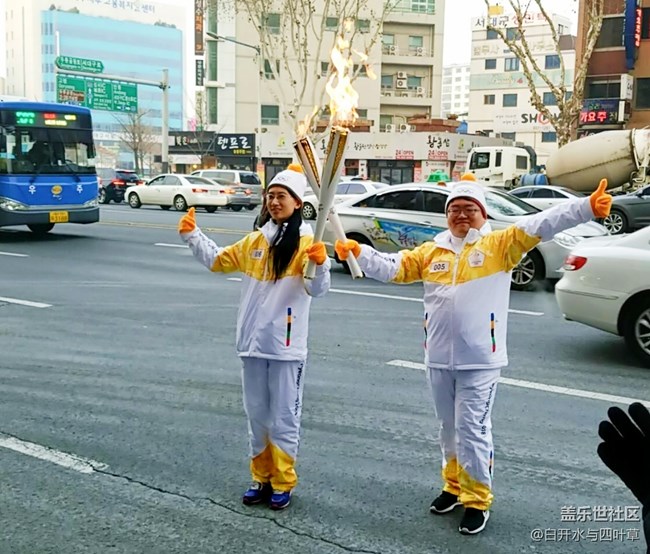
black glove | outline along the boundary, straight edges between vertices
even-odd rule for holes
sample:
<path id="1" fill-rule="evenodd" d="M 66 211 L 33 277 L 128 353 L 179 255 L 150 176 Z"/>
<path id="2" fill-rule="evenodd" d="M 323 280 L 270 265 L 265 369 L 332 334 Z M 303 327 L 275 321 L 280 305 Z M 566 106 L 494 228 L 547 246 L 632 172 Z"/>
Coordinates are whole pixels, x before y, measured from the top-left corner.
<path id="1" fill-rule="evenodd" d="M 650 506 L 650 413 L 642 403 L 632 403 L 628 410 L 631 418 L 621 409 L 617 407 L 609 407 L 608 412 L 609 420 L 601 421 L 598 432 L 603 442 L 598 445 L 597 452 L 604 464 L 619 477 L 646 509 Z"/>

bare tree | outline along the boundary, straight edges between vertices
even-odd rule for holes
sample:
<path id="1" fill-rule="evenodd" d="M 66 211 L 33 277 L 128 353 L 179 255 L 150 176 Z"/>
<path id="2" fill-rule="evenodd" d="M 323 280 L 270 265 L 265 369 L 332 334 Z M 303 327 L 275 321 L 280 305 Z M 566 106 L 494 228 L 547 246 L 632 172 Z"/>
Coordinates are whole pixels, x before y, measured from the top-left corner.
<path id="1" fill-rule="evenodd" d="M 139 111 L 127 114 L 121 118 L 116 118 L 121 128 L 120 140 L 134 155 L 135 172 L 140 173 L 144 168 L 144 161 L 147 154 L 151 154 L 154 150 L 159 142 L 160 133 L 152 127 L 144 122 L 149 112 L 148 110 L 137 110 Z"/>
<path id="2" fill-rule="evenodd" d="M 209 161 L 215 162 L 213 159 L 215 155 L 214 142 L 216 136 L 220 131 L 223 125 L 216 131 L 209 131 L 208 128 L 210 124 L 208 110 L 207 97 L 204 93 L 199 91 L 195 96 L 194 107 L 195 119 L 193 123 L 193 128 L 190 128 L 191 135 L 187 142 L 187 146 L 195 156 L 199 157 L 202 168 L 207 166 Z"/>
<path id="3" fill-rule="evenodd" d="M 337 37 L 343 36 L 350 44 L 348 56 L 356 56 L 352 80 L 362 74 L 373 76 L 367 56 L 380 39 L 385 18 L 402 0 L 385 0 L 380 3 L 381 12 L 371 8 L 372 0 L 229 0 L 231 12 L 246 16 L 256 30 L 262 58 L 260 79 L 264 79 L 266 89 L 270 91 L 280 108 L 281 115 L 295 130 L 312 109 L 316 108 L 307 131 L 315 131 L 318 118 L 324 111 L 326 81 L 333 68 L 331 62 L 326 73 L 322 70 L 321 62 L 329 59 L 329 54 L 335 45 Z M 220 11 L 226 2 L 222 0 L 207 0 L 209 4 L 219 1 Z"/>
<path id="4" fill-rule="evenodd" d="M 586 30 L 584 34 L 585 40 L 583 53 L 581 59 L 576 58 L 573 83 L 567 86 L 566 80 L 567 72 L 562 54 L 564 42 L 549 13 L 542 5 L 542 0 L 507 0 L 513 11 L 516 24 L 515 33 L 509 36 L 506 28 L 494 25 L 492 18 L 488 17 L 486 28 L 496 33 L 519 61 L 530 92 L 530 103 L 542 115 L 546 118 L 556 131 L 558 146 L 562 146 L 570 141 L 578 120 L 584 97 L 584 91 L 589 62 L 599 36 L 602 25 L 604 10 L 604 0 L 589 0 L 584 2 Z M 560 62 L 560 76 L 555 80 L 549 77 L 548 70 L 540 68 L 536 55 L 531 49 L 525 33 L 526 25 L 531 13 L 531 8 L 541 14 L 549 28 L 551 37 Z M 557 107 L 557 113 L 545 105 L 537 87 L 540 79 L 553 96 Z M 489 14 L 490 0 L 484 0 Z M 567 89 L 572 86 L 572 94 L 568 96 Z"/>

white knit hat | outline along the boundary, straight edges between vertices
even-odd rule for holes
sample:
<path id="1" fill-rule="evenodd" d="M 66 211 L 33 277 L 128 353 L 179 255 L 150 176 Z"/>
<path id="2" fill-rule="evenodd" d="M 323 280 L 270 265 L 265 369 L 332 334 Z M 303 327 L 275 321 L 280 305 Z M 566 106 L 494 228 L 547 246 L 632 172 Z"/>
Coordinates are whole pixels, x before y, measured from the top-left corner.
<path id="1" fill-rule="evenodd" d="M 299 166 L 295 164 L 291 164 L 289 168 L 278 173 L 273 177 L 267 188 L 275 185 L 282 186 L 288 190 L 297 198 L 302 201 L 306 191 L 307 185 L 307 181 Z"/>
<path id="2" fill-rule="evenodd" d="M 487 218 L 487 206 L 483 186 L 477 183 L 475 177 L 471 174 L 466 174 L 461 177 L 461 181 L 457 182 L 453 187 L 450 194 L 447 197 L 445 208 L 446 211 L 450 203 L 457 198 L 465 198 L 476 203 L 481 209 L 483 216 Z"/>

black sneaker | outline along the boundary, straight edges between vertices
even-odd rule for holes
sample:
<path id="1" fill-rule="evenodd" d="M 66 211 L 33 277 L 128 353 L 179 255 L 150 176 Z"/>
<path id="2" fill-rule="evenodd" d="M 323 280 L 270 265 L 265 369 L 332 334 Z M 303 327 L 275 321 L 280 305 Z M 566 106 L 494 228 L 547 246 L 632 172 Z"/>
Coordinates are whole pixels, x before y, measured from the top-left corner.
<path id="1" fill-rule="evenodd" d="M 444 490 L 430 505 L 430 512 L 437 514 L 443 514 L 451 512 L 454 508 L 462 505 L 459 501 L 457 496 L 450 493 Z"/>
<path id="2" fill-rule="evenodd" d="M 478 534 L 484 529 L 489 518 L 489 512 L 474 508 L 466 508 L 465 513 L 461 521 L 459 528 L 461 534 L 469 535 Z"/>

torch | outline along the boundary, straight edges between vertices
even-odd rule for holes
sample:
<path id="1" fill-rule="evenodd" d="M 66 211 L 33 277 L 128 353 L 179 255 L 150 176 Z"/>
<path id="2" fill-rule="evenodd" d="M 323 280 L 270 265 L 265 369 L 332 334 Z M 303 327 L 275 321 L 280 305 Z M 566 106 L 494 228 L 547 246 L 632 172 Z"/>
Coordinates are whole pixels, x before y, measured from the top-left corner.
<path id="1" fill-rule="evenodd" d="M 348 127 L 354 124 L 357 117 L 358 94 L 351 85 L 353 62 L 351 58 L 345 58 L 342 52 L 350 47 L 349 42 L 339 35 L 331 54 L 332 64 L 335 70 L 325 86 L 330 99 L 330 120 L 331 126 L 324 165 L 321 171 L 312 143 L 304 136 L 299 138 L 294 147 L 309 183 L 319 200 L 314 238 L 314 242 L 321 242 L 328 217 L 335 231 L 337 239 L 345 241 L 346 237 L 339 219 L 332 209 L 338 181 L 343 168 L 345 151 L 350 132 Z M 348 256 L 348 263 L 353 277 L 363 276 L 354 256 Z M 316 263 L 309 261 L 305 275 L 305 279 L 313 279 L 315 275 Z"/>
<path id="2" fill-rule="evenodd" d="M 320 201 L 321 194 L 321 176 L 323 172 L 320 161 L 316 155 L 314 145 L 309 137 L 305 136 L 298 139 L 294 144 L 294 148 L 296 155 L 302 166 L 306 178 L 313 192 Z M 329 214 L 329 220 L 337 240 L 344 242 L 347 240 L 343 226 L 332 204 Z M 354 255 L 349 255 L 347 262 L 352 278 L 361 278 L 363 274 Z M 336 183 L 331 187 L 336 189 Z"/>

